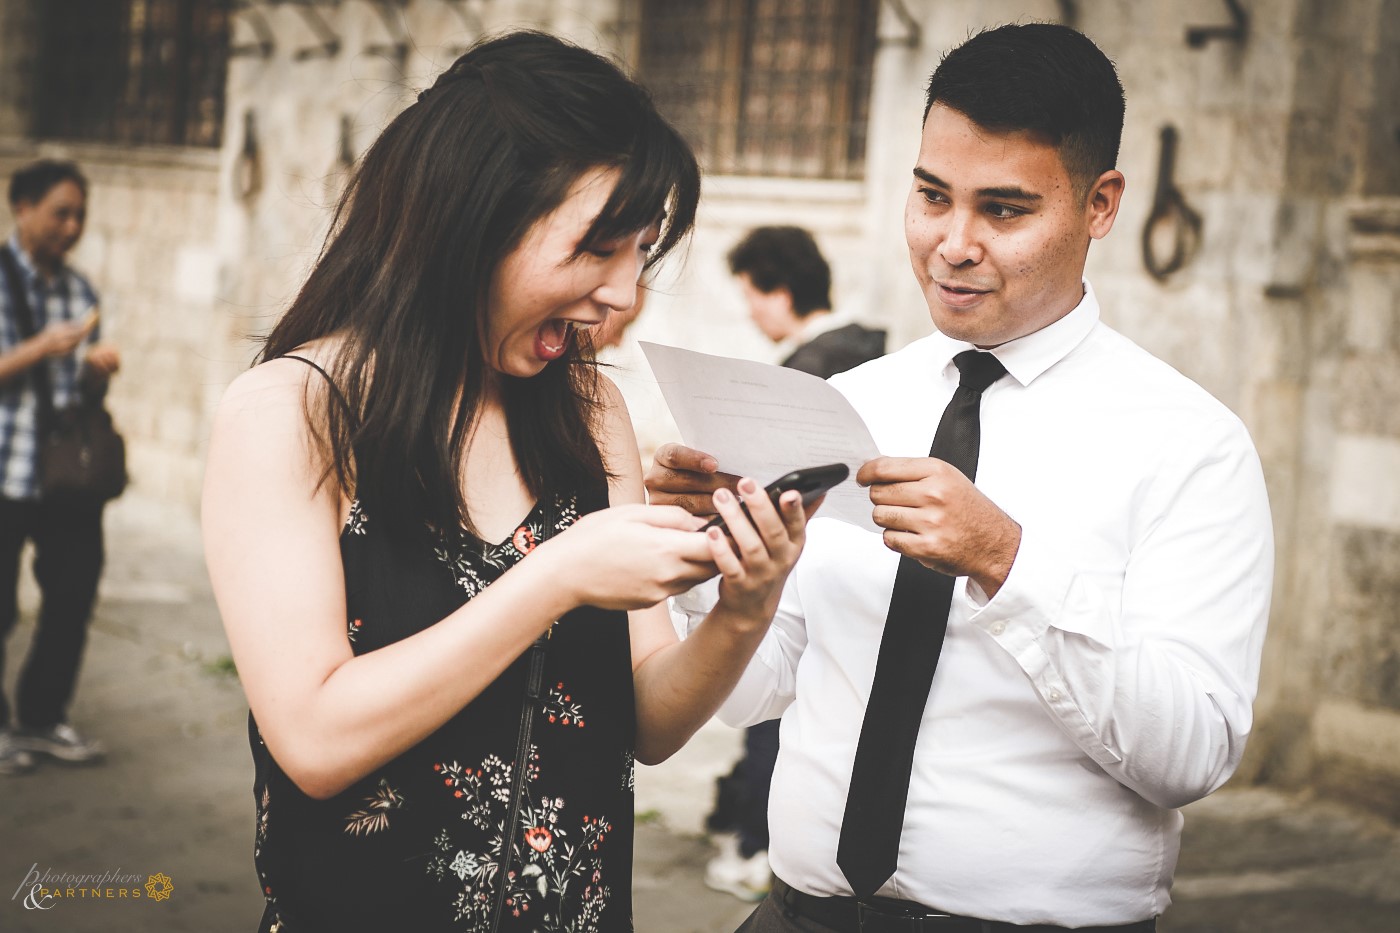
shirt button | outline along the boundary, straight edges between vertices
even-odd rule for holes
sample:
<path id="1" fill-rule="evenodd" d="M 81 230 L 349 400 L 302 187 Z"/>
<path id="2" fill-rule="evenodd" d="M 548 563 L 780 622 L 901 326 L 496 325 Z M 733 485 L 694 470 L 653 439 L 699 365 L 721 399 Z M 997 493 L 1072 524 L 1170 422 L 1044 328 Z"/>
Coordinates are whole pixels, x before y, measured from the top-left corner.
<path id="1" fill-rule="evenodd" d="M 1055 689 L 1051 689 L 1048 694 L 1048 699 L 1053 702 L 1053 701 L 1057 701 L 1062 697 L 1059 691 Z"/>
<path id="2" fill-rule="evenodd" d="M 1002 635 L 1005 630 L 1005 623 L 1001 621 L 998 621 L 991 624 L 990 629 L 991 634 L 998 636 Z"/>

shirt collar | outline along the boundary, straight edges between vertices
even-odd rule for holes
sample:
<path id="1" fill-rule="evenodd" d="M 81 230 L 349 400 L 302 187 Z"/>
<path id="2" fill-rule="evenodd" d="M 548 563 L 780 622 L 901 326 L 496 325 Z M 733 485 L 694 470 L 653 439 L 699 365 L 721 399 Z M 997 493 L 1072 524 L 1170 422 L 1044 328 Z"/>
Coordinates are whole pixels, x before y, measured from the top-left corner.
<path id="1" fill-rule="evenodd" d="M 8 240 L 8 246 L 17 260 L 18 265 L 25 278 L 30 284 L 42 280 L 38 270 L 28 253 L 21 246 L 17 229 Z"/>
<path id="2" fill-rule="evenodd" d="M 1099 307 L 1090 283 L 1084 279 L 1084 295 L 1079 304 L 1062 318 L 1039 330 L 996 347 L 991 351 L 1005 367 L 1008 373 L 1025 387 L 1066 356 L 1085 339 L 1100 319 Z M 977 349 L 969 342 L 954 340 L 936 331 L 931 337 L 935 357 L 934 362 L 946 377 L 954 370 L 953 357 L 967 349 Z"/>
<path id="3" fill-rule="evenodd" d="M 854 322 L 854 316 L 838 311 L 829 312 L 800 319 L 800 325 L 798 329 L 774 346 L 775 357 L 779 360 L 785 359 L 800 348 L 822 334 L 838 329 Z"/>

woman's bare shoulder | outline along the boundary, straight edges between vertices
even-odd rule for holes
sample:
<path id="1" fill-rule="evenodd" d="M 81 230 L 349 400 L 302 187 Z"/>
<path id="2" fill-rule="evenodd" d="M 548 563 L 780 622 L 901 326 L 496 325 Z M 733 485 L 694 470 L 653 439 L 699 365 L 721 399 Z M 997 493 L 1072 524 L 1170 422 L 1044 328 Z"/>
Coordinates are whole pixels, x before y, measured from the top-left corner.
<path id="1" fill-rule="evenodd" d="M 597 395 L 605 419 L 609 420 L 617 418 L 629 420 L 628 410 L 623 395 L 613 379 L 606 373 L 600 370 L 596 372 L 597 380 Z"/>
<path id="2" fill-rule="evenodd" d="M 281 358 L 262 362 L 239 375 L 227 386 L 213 419 L 206 470 L 206 489 L 223 495 L 240 496 L 251 494 L 245 486 L 250 483 L 263 496 L 283 488 L 291 498 L 304 497 L 307 489 L 320 490 L 328 459 L 317 423 L 328 393 L 325 379 L 303 361 Z M 324 352 L 318 358 L 330 361 Z"/>
<path id="3" fill-rule="evenodd" d="M 625 453 L 628 448 L 635 454 L 636 442 L 628 408 L 621 392 L 611 378 L 604 373 L 598 372 L 597 396 L 600 413 L 599 422 L 603 428 L 601 440 L 609 454 L 615 452 L 619 445 Z"/>
<path id="4" fill-rule="evenodd" d="M 331 367 L 341 342 L 336 338 L 325 338 L 298 347 L 288 355 L 263 361 L 237 376 L 224 391 L 219 411 L 234 410 L 270 413 L 294 402 L 304 414 L 308 402 L 318 402 L 326 391 L 325 378 L 308 365 L 308 361 L 325 370 Z"/>

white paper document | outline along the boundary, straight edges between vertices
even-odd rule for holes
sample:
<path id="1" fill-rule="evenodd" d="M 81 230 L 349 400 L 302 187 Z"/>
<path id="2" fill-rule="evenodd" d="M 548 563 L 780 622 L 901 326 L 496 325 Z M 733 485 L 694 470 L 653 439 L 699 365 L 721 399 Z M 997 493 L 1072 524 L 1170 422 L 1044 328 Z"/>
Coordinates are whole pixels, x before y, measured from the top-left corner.
<path id="1" fill-rule="evenodd" d="M 752 477 L 764 485 L 795 469 L 842 462 L 850 468 L 850 477 L 830 492 L 818 515 L 836 518 L 871 531 L 879 531 L 871 519 L 871 504 L 867 492 L 853 481 L 859 466 L 881 455 L 867 427 L 843 395 L 825 381 L 804 372 L 768 364 L 716 356 L 652 343 L 640 342 L 685 445 L 715 456 L 721 471 Z"/>

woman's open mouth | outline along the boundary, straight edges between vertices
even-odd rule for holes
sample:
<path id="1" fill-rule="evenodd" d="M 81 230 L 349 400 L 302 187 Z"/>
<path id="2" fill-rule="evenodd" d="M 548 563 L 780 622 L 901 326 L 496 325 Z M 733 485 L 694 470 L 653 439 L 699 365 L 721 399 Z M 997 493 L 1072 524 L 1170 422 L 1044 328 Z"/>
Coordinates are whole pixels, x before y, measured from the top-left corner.
<path id="1" fill-rule="evenodd" d="M 572 328 L 569 322 L 557 319 L 550 319 L 540 326 L 536 332 L 534 349 L 537 356 L 546 362 L 560 358 L 564 353 L 568 343 Z"/>
<path id="2" fill-rule="evenodd" d="M 535 354 L 542 360 L 546 362 L 552 361 L 563 356 L 570 341 L 576 333 L 587 328 L 589 324 L 560 319 L 550 319 L 540 326 L 535 335 Z"/>

